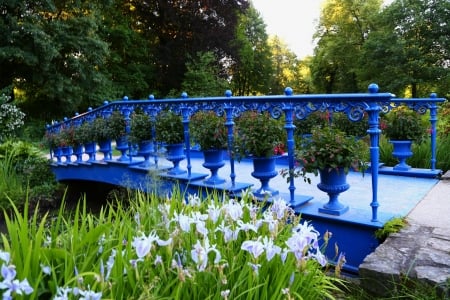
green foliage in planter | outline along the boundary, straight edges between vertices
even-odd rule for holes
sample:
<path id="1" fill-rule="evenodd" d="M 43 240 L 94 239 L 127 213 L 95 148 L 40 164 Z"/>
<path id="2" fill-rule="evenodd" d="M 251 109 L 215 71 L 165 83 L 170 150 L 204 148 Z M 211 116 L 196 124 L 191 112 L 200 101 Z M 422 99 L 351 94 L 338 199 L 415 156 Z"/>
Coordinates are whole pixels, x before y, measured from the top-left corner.
<path id="1" fill-rule="evenodd" d="M 367 163 L 369 156 L 368 145 L 362 140 L 352 136 L 348 136 L 343 132 L 333 126 L 325 126 L 327 127 L 313 129 L 311 138 L 305 141 L 296 151 L 295 158 L 298 163 L 298 167 L 293 170 L 283 170 L 282 175 L 288 177 L 288 180 L 291 176 L 298 177 L 302 177 L 307 182 L 311 182 L 308 173 L 313 173 L 317 176 L 319 170 L 344 168 L 344 172 L 348 173 L 351 168 L 363 172 L 367 167 Z"/>
<path id="2" fill-rule="evenodd" d="M 155 128 L 156 130 L 156 140 L 160 142 L 164 142 L 168 144 L 176 144 L 183 143 L 184 139 L 184 127 L 182 121 L 182 117 L 178 115 L 172 111 L 162 111 L 156 118 Z"/>
<path id="3" fill-rule="evenodd" d="M 191 117 L 190 122 L 190 131 L 193 141 L 199 144 L 202 150 L 215 149 L 225 149 L 227 146 L 227 129 L 224 125 L 226 121 L 224 117 L 219 117 L 215 112 L 211 111 L 201 111 L 196 113 Z"/>
<path id="4" fill-rule="evenodd" d="M 296 127 L 295 131 L 295 135 L 300 137 L 305 134 L 310 134 L 312 133 L 312 129 L 316 127 L 323 127 L 328 125 L 329 123 L 329 113 L 325 111 L 325 112 L 320 111 L 317 111 L 313 112 L 308 116 L 304 119 L 294 119 L 294 124 Z"/>
<path id="5" fill-rule="evenodd" d="M 256 157 L 269 157 L 280 154 L 278 150 L 283 148 L 284 143 L 286 139 L 286 135 L 282 121 L 272 118 L 268 112 L 246 111 L 236 119 L 236 126 L 235 130 L 237 134 L 234 144 L 235 146 L 235 151 L 239 158 L 249 155 Z"/>
<path id="6" fill-rule="evenodd" d="M 362 137 L 367 135 L 368 123 L 368 118 L 366 114 L 361 121 L 355 122 L 351 121 L 346 114 L 339 112 L 337 113 L 333 113 L 332 120 L 333 125 L 340 130 L 346 133 L 346 135 L 358 137 Z"/>
<path id="7" fill-rule="evenodd" d="M 74 139 L 78 142 L 76 143 L 84 144 L 89 143 L 95 141 L 96 137 L 95 135 L 95 131 L 92 124 L 87 121 L 85 121 L 80 125 L 76 127 L 75 126 L 74 135 Z"/>
<path id="8" fill-rule="evenodd" d="M 111 138 L 113 139 L 117 139 L 125 135 L 126 133 L 126 121 L 122 114 L 118 111 L 114 111 L 108 119 L 108 124 L 111 131 Z"/>
<path id="9" fill-rule="evenodd" d="M 130 133 L 128 139 L 132 144 L 137 144 L 143 141 L 152 140 L 152 123 L 150 117 L 142 111 L 136 111 L 131 115 L 130 128 Z"/>
<path id="10" fill-rule="evenodd" d="M 44 144 L 46 144 L 49 148 L 64 147 L 74 146 L 78 144 L 78 140 L 76 139 L 75 132 L 75 127 L 67 124 L 65 124 L 60 127 L 59 132 L 46 132 L 44 136 Z"/>
<path id="11" fill-rule="evenodd" d="M 426 127 L 422 120 L 420 115 L 416 112 L 412 110 L 405 106 L 400 106 L 395 108 L 391 111 L 382 117 L 381 122 L 381 127 L 385 135 L 391 140 L 406 140 L 421 141 L 424 137 L 426 133 Z"/>
<path id="12" fill-rule="evenodd" d="M 100 142 L 106 141 L 112 139 L 113 132 L 109 126 L 108 121 L 106 118 L 101 117 L 97 117 L 92 123 L 92 130 L 94 131 L 95 141 Z"/>

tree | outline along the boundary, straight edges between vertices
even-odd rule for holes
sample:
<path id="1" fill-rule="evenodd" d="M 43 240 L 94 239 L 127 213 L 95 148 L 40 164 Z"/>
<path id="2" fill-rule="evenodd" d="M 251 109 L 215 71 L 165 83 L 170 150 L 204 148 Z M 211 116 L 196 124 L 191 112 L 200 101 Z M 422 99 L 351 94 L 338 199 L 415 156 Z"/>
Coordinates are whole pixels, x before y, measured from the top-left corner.
<path id="1" fill-rule="evenodd" d="M 0 29 L 3 36 L 0 40 L 0 89 L 11 85 L 16 90 L 22 90 L 25 96 L 20 104 L 28 115 L 33 118 L 47 118 L 72 113 L 81 107 L 95 104 L 106 95 L 110 86 L 109 81 L 100 70 L 108 53 L 107 44 L 98 37 L 98 25 L 100 21 L 98 13 L 105 4 L 101 1 L 78 1 L 74 2 L 58 1 L 39 1 L 13 0 L 0 3 Z"/>
<path id="2" fill-rule="evenodd" d="M 151 87 L 165 95 L 172 89 L 179 90 L 186 70 L 186 62 L 188 56 L 194 57 L 197 52 L 213 51 L 220 62 L 226 58 L 235 60 L 237 56 L 237 48 L 230 43 L 234 38 L 239 14 L 248 9 L 249 1 L 235 0 L 231 1 L 213 0 L 190 1 L 186 0 L 163 0 L 147 1 L 139 0 L 133 2 L 133 14 L 137 29 L 143 34 L 145 38 L 153 42 L 152 51 L 155 75 L 157 79 Z"/>
<path id="3" fill-rule="evenodd" d="M 309 68 L 304 62 L 300 61 L 297 57 L 277 35 L 269 39 L 269 45 L 271 49 L 271 57 L 273 69 L 269 86 L 270 88 L 270 94 L 275 94 L 279 95 L 284 93 L 284 89 L 289 86 L 297 93 L 306 93 L 310 92 L 310 87 L 306 80 L 309 76 Z"/>
<path id="4" fill-rule="evenodd" d="M 359 70 L 360 77 L 366 82 L 376 80 L 382 88 L 401 96 L 409 95 L 413 97 L 428 96 L 432 90 L 442 94 L 448 93 L 450 85 L 449 81 L 450 77 L 448 70 L 450 63 L 450 2 L 443 0 L 405 0 L 401 1 L 397 0 L 390 5 L 377 16 L 377 31 L 371 32 L 363 50 L 362 60 L 366 66 Z"/>
<path id="5" fill-rule="evenodd" d="M 192 97 L 219 96 L 223 95 L 228 85 L 227 81 L 219 76 L 220 67 L 213 53 L 211 52 L 205 52 L 203 53 L 199 52 L 196 57 L 190 59 L 187 63 L 187 70 L 182 85 L 182 89 L 188 93 Z"/>
<path id="6" fill-rule="evenodd" d="M 109 74 L 112 84 L 112 96 L 117 97 L 122 97 L 126 94 L 129 98 L 136 99 L 146 98 L 151 90 L 152 83 L 157 80 L 155 72 L 155 60 L 152 49 L 155 47 L 155 40 L 148 37 L 139 27 L 133 12 L 135 8 L 130 0 L 115 0 L 113 5 L 107 10 L 103 12 L 103 20 L 101 30 L 101 38 L 109 44 L 109 53 L 104 66 L 104 72 Z"/>
<path id="7" fill-rule="evenodd" d="M 318 30 L 315 35 L 318 40 L 311 66 L 312 78 L 317 90 L 328 93 L 337 92 L 356 92 L 360 90 L 357 77 L 358 59 L 361 49 L 365 42 L 369 33 L 373 30 L 373 15 L 379 11 L 381 7 L 381 0 L 327 0 L 321 14 Z"/>
<path id="8" fill-rule="evenodd" d="M 231 75 L 233 87 L 233 91 L 238 95 L 266 94 L 270 91 L 269 87 L 269 83 L 272 71 L 271 52 L 268 42 L 268 36 L 266 32 L 266 25 L 260 15 L 254 7 L 250 7 L 245 13 L 241 14 L 236 36 L 234 43 L 238 49 L 238 56 L 232 67 Z"/>

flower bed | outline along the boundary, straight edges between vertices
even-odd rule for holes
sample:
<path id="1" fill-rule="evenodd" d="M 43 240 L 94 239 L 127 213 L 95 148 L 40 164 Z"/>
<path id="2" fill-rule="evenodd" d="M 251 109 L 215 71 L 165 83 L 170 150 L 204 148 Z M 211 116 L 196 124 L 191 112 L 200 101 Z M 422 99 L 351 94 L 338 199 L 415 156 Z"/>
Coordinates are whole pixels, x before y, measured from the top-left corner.
<path id="1" fill-rule="evenodd" d="M 139 194 L 131 202 L 131 206 L 125 210 L 118 201 L 113 208 L 104 210 L 96 217 L 88 214 L 84 208 L 78 208 L 69 217 L 65 217 L 62 209 L 57 217 L 38 221 L 36 213 L 29 221 L 27 208 L 22 216 L 17 210 L 14 220 L 5 215 L 8 233 L 3 239 L 3 248 L 0 252 L 1 273 L 0 278 L 0 291 L 5 295 L 27 294 L 31 298 L 62 299 L 150 299 L 159 298 L 182 299 L 264 299 L 269 297 L 276 299 L 326 299 L 335 291 L 340 280 L 326 275 L 327 260 L 322 253 L 319 244 L 326 244 L 330 235 L 326 233 L 322 237 L 310 224 L 301 221 L 281 198 L 265 209 L 251 202 L 251 195 L 245 195 L 240 202 L 233 199 L 219 200 L 213 197 L 203 200 L 191 195 L 188 206 L 177 192 L 172 198 L 162 199 Z"/>

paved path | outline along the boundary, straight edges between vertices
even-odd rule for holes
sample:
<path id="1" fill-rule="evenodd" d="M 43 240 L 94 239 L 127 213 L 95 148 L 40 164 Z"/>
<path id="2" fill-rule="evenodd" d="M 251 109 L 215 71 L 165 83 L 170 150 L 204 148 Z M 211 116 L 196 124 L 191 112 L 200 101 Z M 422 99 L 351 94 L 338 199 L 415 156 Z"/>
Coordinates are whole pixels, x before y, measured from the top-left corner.
<path id="1" fill-rule="evenodd" d="M 412 279 L 422 281 L 438 287 L 439 291 L 447 298 L 450 298 L 450 170 L 442 178 L 424 197 L 407 216 L 408 225 L 398 233 L 391 236 L 371 254 L 367 256 L 360 268 L 361 282 L 364 288 L 374 293 L 384 296 L 393 288 L 393 281 L 401 280 L 405 275 Z"/>

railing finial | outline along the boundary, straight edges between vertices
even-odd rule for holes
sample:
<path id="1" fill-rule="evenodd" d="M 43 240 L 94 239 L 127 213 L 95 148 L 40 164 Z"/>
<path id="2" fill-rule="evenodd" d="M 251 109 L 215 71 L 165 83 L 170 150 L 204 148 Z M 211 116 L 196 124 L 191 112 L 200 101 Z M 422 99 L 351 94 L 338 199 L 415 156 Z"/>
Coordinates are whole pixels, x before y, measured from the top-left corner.
<path id="1" fill-rule="evenodd" d="M 284 91 L 285 95 L 288 96 L 292 96 L 293 94 L 293 89 L 290 87 L 286 87 Z"/>
<path id="2" fill-rule="evenodd" d="M 186 92 L 182 92 L 181 95 L 181 96 L 183 99 L 187 99 L 188 98 L 188 94 Z"/>
<path id="3" fill-rule="evenodd" d="M 110 102 L 106 100 L 105 100 L 103 103 L 103 105 L 106 105 Z"/>
<path id="4" fill-rule="evenodd" d="M 129 100 L 128 96 L 124 96 L 123 99 L 123 101 L 128 101 Z"/>
<path id="5" fill-rule="evenodd" d="M 231 97 L 232 95 L 232 91 L 230 90 L 226 90 L 225 93 L 226 98 L 227 97 Z"/>
<path id="6" fill-rule="evenodd" d="M 437 93 L 434 93 L 434 92 L 430 94 L 430 98 L 437 98 Z"/>
<path id="7" fill-rule="evenodd" d="M 379 86 L 375 83 L 371 83 L 368 87 L 369 94 L 370 93 L 378 93 L 379 89 Z"/>
<path id="8" fill-rule="evenodd" d="M 148 96 L 148 100 L 154 100 L 155 98 L 153 94 L 151 94 Z"/>

